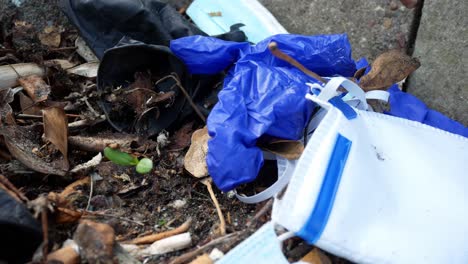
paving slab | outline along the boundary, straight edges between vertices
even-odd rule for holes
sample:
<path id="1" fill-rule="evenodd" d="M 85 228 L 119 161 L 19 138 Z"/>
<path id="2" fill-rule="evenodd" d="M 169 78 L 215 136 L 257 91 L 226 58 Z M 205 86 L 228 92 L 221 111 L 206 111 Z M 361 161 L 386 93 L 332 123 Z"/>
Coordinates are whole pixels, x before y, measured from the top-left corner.
<path id="1" fill-rule="evenodd" d="M 364 56 L 372 60 L 381 53 L 389 49 L 397 48 L 406 50 L 408 43 L 411 27 L 415 10 L 404 7 L 399 1 L 393 0 L 337 0 L 333 1 L 327 0 L 259 0 L 267 8 L 290 33 L 314 35 L 319 34 L 342 33 L 348 33 L 353 49 L 353 57 L 357 59 Z"/>
<path id="2" fill-rule="evenodd" d="M 468 65 L 468 21 L 467 17 L 468 5 L 468 1 L 457 1 L 456 3 L 449 1 L 425 1 L 422 11 L 422 15 L 415 45 L 414 56 L 418 57 L 421 62 L 421 66 L 409 79 L 408 91 L 424 101 L 432 108 L 468 126 L 468 76 L 466 68 Z"/>

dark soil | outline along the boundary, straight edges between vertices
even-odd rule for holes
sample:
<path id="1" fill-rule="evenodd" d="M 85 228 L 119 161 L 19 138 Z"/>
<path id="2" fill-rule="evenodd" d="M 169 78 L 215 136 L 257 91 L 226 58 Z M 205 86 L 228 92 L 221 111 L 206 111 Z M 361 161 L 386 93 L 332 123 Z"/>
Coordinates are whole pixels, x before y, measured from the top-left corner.
<path id="1" fill-rule="evenodd" d="M 145 138 L 139 142 L 128 142 L 122 145 L 126 151 L 150 158 L 154 161 L 154 169 L 148 174 L 138 174 L 133 167 L 119 166 L 105 159 L 95 169 L 83 174 L 60 176 L 38 173 L 23 165 L 9 154 L 2 136 L 2 124 L 0 124 L 0 174 L 4 175 L 31 200 L 50 193 L 61 193 L 67 185 L 87 176 L 95 177 L 92 190 L 88 185 L 80 186 L 69 200 L 69 205 L 72 210 L 97 212 L 101 215 L 88 214 L 81 217 L 108 224 L 113 227 L 118 241 L 126 241 L 147 233 L 162 232 L 177 227 L 191 217 L 192 222 L 190 230 L 193 242 L 190 248 L 148 259 L 146 263 L 167 263 L 176 256 L 190 251 L 218 237 L 219 220 L 216 209 L 204 184 L 184 170 L 183 159 L 188 147 L 191 133 L 205 125 L 194 115 L 186 118 L 184 123 L 168 131 L 169 143 L 156 147 L 157 135 L 150 138 Z M 58 0 L 26 0 L 19 9 L 9 0 L 0 0 L 0 65 L 28 62 L 34 62 L 42 66 L 46 65 L 46 61 L 54 59 L 63 59 L 78 64 L 86 62 L 75 52 L 74 43 L 79 34 L 69 23 L 58 7 Z M 59 67 L 47 65 L 44 79 L 51 88 L 50 100 L 37 106 L 42 107 L 48 104 L 64 104 L 69 123 L 84 119 L 92 121 L 96 119 L 95 111 L 102 115 L 102 111 L 98 105 L 99 94 L 96 89 L 96 79 L 72 76 Z M 215 193 L 226 221 L 226 232 L 231 233 L 244 230 L 249 230 L 233 244 L 218 246 L 226 252 L 271 218 L 268 213 L 257 218 L 248 229 L 248 224 L 265 204 L 247 205 L 237 200 L 233 194 L 220 193 L 213 184 Z M 50 162 L 61 155 L 58 151 L 44 143 L 40 136 L 43 130 L 41 117 L 35 118 L 22 118 L 18 115 L 24 110 L 19 103 L 18 94 L 11 104 L 18 126 L 36 126 L 35 132 L 14 140 L 25 149 L 36 147 L 43 156 L 43 162 Z M 57 224 L 54 214 L 50 213 L 48 219 L 49 252 L 60 248 L 65 240 L 72 238 L 79 221 L 63 224 Z M 256 182 L 239 188 L 239 192 L 250 195 L 263 189 L 276 180 L 276 163 L 267 161 Z M 117 133 L 106 121 L 81 128 L 68 130 L 69 136 L 86 136 L 97 142 L 102 138 Z M 285 242 L 285 255 L 292 261 L 297 261 L 313 248 L 300 239 L 296 238 Z M 97 151 L 87 151 L 69 143 L 68 156 L 70 168 L 88 161 L 96 155 Z M 47 26 L 52 26 L 60 30 L 61 41 L 59 47 L 52 48 L 41 43 L 38 36 Z M 178 8 L 185 8 L 190 1 L 168 1 Z M 334 263 L 346 263 L 339 259 L 332 257 Z M 122 112 L 123 121 L 128 113 Z"/>
<path id="2" fill-rule="evenodd" d="M 85 216 L 96 221 L 107 223 L 113 227 L 118 240 L 122 241 L 131 239 L 145 232 L 160 232 L 176 227 L 191 218 L 192 224 L 189 230 L 192 236 L 194 246 L 208 242 L 215 238 L 219 222 L 215 207 L 204 184 L 183 170 L 183 158 L 188 146 L 173 150 L 170 145 L 159 149 L 161 155 L 154 149 L 146 152 L 145 156 L 154 158 L 155 168 L 151 173 L 143 175 L 136 173 L 134 168 L 122 167 L 107 161 L 101 163 L 95 171 L 102 179 L 95 181 L 92 197 L 88 186 L 81 188 L 81 195 L 72 201 L 76 210 L 85 210 L 90 199 L 89 211 L 105 212 L 105 216 Z M 0 0 L 0 57 L 8 55 L 0 61 L 0 65 L 24 62 L 35 62 L 42 65 L 44 61 L 52 59 L 65 59 L 79 63 L 85 62 L 72 48 L 79 33 L 69 23 L 58 7 L 58 0 L 41 0 L 27 1 L 18 8 L 8 0 Z M 0 159 L 0 173 L 5 175 L 31 200 L 50 192 L 60 193 L 67 185 L 86 175 L 64 177 L 37 173 L 21 165 L 17 160 Z M 45 80 L 52 88 L 51 99 L 55 101 L 67 100 L 76 106 L 74 110 L 66 113 L 84 117 L 90 117 L 89 108 L 77 98 L 69 99 L 71 93 L 82 92 L 83 84 L 96 81 L 68 75 L 58 68 L 49 67 Z M 226 231 L 229 233 L 246 229 L 246 224 L 261 206 L 243 204 L 235 198 L 219 192 L 214 188 L 227 222 Z M 50 215 L 49 220 L 49 250 L 59 249 L 65 240 L 72 238 L 78 223 L 66 224 L 56 224 Z M 38 35 L 46 26 L 53 26 L 61 29 L 61 43 L 59 48 L 51 48 L 41 44 Z M 69 131 L 70 135 L 100 136 L 115 133 L 106 122 L 76 131 Z M 70 148 L 68 156 L 72 167 L 87 161 L 98 153 Z M 146 263 L 161 263 L 193 249 L 189 248 L 178 252 L 164 255 Z M 95 86 L 85 94 L 93 108 L 99 111 Z M 24 126 L 34 124 L 41 125 L 41 119 L 20 119 L 17 124 Z M 15 113 L 21 113 L 21 108 L 16 97 L 12 105 Z M 170 132 L 170 141 L 175 142 L 179 140 L 173 136 L 178 128 Z M 174 206 L 175 200 L 186 204 L 179 207 Z M 202 127 L 196 120 L 193 128 Z M 74 117 L 69 119 L 69 123 L 75 121 Z M 0 142 L 0 147 L 6 150 L 5 146 Z M 41 142 L 41 138 L 30 139 Z M 267 219 L 260 219 L 259 225 Z M 187 122 L 197 119 L 190 117 Z"/>

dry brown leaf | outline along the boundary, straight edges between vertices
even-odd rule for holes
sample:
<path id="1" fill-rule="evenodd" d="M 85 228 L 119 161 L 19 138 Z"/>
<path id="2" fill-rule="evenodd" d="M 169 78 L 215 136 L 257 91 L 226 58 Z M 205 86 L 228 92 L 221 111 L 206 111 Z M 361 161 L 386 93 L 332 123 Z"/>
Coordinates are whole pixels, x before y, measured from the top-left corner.
<path id="1" fill-rule="evenodd" d="M 309 263 L 312 264 L 332 264 L 331 260 L 320 250 L 318 248 L 314 248 L 314 249 L 304 256 L 301 260 L 303 262 Z"/>
<path id="2" fill-rule="evenodd" d="M 8 115 L 12 113 L 12 109 L 9 103 L 13 102 L 14 98 L 13 92 L 12 92 L 10 88 L 0 88 L 0 126 L 3 122 L 3 120 L 6 120 L 7 116 Z"/>
<path id="3" fill-rule="evenodd" d="M 76 223 L 79 219 L 80 220 L 83 214 L 82 212 L 66 208 L 58 207 L 56 208 L 55 217 L 55 221 L 58 225 L 59 224 Z"/>
<path id="4" fill-rule="evenodd" d="M 67 171 L 69 170 L 68 153 L 68 122 L 67 117 L 64 110 L 60 108 L 56 107 L 50 107 L 43 110 L 43 117 L 44 131 L 45 139 L 49 141 L 63 154 L 64 158 L 63 166 L 63 170 Z"/>
<path id="5" fill-rule="evenodd" d="M 48 162 L 33 153 L 33 149 L 38 149 L 41 147 L 37 142 L 40 135 L 34 126 L 27 127 L 13 126 L 0 127 L 0 133 L 4 138 L 5 144 L 13 157 L 14 157 L 27 167 L 36 171 L 46 174 L 50 174 L 64 176 L 66 175 L 67 171 L 63 170 L 62 165 L 56 161 Z"/>
<path id="6" fill-rule="evenodd" d="M 172 150 L 183 149 L 189 146 L 191 140 L 191 136 L 193 132 L 192 125 L 193 127 L 193 122 L 189 122 L 177 131 L 175 133 L 171 142 L 170 149 Z"/>
<path id="7" fill-rule="evenodd" d="M 51 90 L 50 86 L 47 84 L 45 82 L 42 78 L 36 75 L 32 75 L 18 79 L 19 84 L 21 85 L 28 95 L 35 103 L 42 102 L 48 99 L 48 95 L 50 94 Z"/>
<path id="8" fill-rule="evenodd" d="M 59 47 L 61 42 L 61 35 L 60 30 L 56 27 L 52 26 L 48 26 L 44 28 L 42 32 L 38 34 L 38 37 L 40 41 L 43 45 L 55 48 Z"/>
<path id="9" fill-rule="evenodd" d="M 291 160 L 298 159 L 302 154 L 304 150 L 304 146 L 302 142 L 298 141 L 288 140 L 276 140 L 278 141 L 269 142 L 268 144 L 261 146 L 262 149 L 273 153 L 289 160 Z"/>
<path id="10" fill-rule="evenodd" d="M 102 134 L 95 136 L 69 136 L 68 141 L 70 145 L 82 150 L 89 151 L 99 152 L 104 150 L 104 148 L 112 144 L 115 144 L 119 146 L 120 150 L 127 152 L 131 151 L 134 149 L 137 151 L 155 148 L 157 144 L 155 141 L 147 140 L 142 137 L 130 134 L 121 134 L 115 133 L 113 134 Z M 132 147 L 136 146 L 136 148 Z"/>
<path id="11" fill-rule="evenodd" d="M 66 70 L 74 67 L 77 66 L 77 63 L 69 61 L 70 60 L 60 59 L 51 59 L 53 60 L 44 61 L 44 65 L 48 67 L 58 67 L 61 69 Z"/>
<path id="12" fill-rule="evenodd" d="M 78 226 L 74 235 L 74 240 L 79 246 L 81 250 L 80 252 L 85 259 L 86 259 L 88 263 L 92 263 L 113 264 L 113 249 L 115 241 L 115 233 L 112 227 L 106 224 L 94 222 L 89 220 L 82 220 Z"/>
<path id="13" fill-rule="evenodd" d="M 355 79 L 359 79 L 364 75 L 365 71 L 367 68 L 368 67 L 363 67 L 359 69 L 355 72 L 354 77 Z"/>
<path id="14" fill-rule="evenodd" d="M 51 262 L 53 261 L 65 264 L 76 264 L 80 263 L 80 257 L 79 253 L 75 250 L 73 246 L 67 246 L 53 252 L 47 256 L 47 262 Z"/>
<path id="15" fill-rule="evenodd" d="M 413 58 L 397 50 L 390 50 L 378 56 L 372 64 L 371 71 L 360 79 L 359 85 L 366 91 L 382 89 L 386 89 L 393 84 L 403 80 L 420 66 L 420 62 L 415 58 Z"/>
<path id="16" fill-rule="evenodd" d="M 203 177 L 208 176 L 208 170 L 206 161 L 206 157 L 208 150 L 208 142 L 209 138 L 207 127 L 197 130 L 192 134 L 191 141 L 191 145 L 185 156 L 184 161 L 184 165 L 185 169 L 195 177 L 199 178 Z"/>
<path id="17" fill-rule="evenodd" d="M 82 191 L 80 190 L 84 185 L 88 186 L 90 183 L 90 177 L 85 177 L 83 178 L 78 180 L 72 183 L 65 187 L 63 191 L 61 193 L 49 192 L 48 197 L 49 201 L 53 202 L 57 207 L 62 207 L 66 208 L 71 207 L 72 204 L 76 198 L 74 198 L 82 195 Z"/>
<path id="18" fill-rule="evenodd" d="M 41 115 L 41 107 L 35 105 L 35 104 L 32 99 L 25 95 L 21 92 L 19 92 L 20 105 L 21 107 L 22 113 L 26 114 L 35 115 Z"/>
<path id="19" fill-rule="evenodd" d="M 126 95 L 125 99 L 128 103 L 135 111 L 138 117 L 146 110 L 147 103 L 146 102 L 154 95 L 154 91 L 152 90 L 153 86 L 151 81 L 151 77 L 148 73 L 136 72 L 134 75 L 135 81 L 129 85 Z"/>

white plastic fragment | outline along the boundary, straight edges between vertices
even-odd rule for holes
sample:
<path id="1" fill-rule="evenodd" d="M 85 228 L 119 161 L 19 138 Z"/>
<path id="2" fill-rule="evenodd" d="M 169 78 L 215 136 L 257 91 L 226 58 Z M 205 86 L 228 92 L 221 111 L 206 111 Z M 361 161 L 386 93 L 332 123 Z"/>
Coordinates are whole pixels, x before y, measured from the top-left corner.
<path id="1" fill-rule="evenodd" d="M 180 209 L 184 207 L 187 203 L 187 201 L 186 200 L 182 200 L 178 199 L 180 200 L 176 200 L 171 203 L 170 202 L 170 206 L 174 208 L 175 209 Z"/>
<path id="2" fill-rule="evenodd" d="M 212 261 L 216 261 L 220 259 L 224 256 L 224 253 L 217 248 L 215 248 L 210 252 L 209 256 Z"/>
<path id="3" fill-rule="evenodd" d="M 93 78 L 97 76 L 98 66 L 99 68 L 99 62 L 88 62 L 69 69 L 67 71 L 68 73 L 77 75 L 90 78 Z"/>
<path id="4" fill-rule="evenodd" d="M 138 255 L 142 256 L 159 255 L 179 250 L 183 249 L 191 245 L 192 241 L 190 233 L 186 232 L 181 234 L 166 238 L 155 242 L 148 247 L 140 251 Z"/>
<path id="5" fill-rule="evenodd" d="M 134 244 L 120 244 L 122 248 L 126 251 L 131 255 L 134 256 L 138 256 L 140 251 L 141 251 L 140 247 Z"/>
<path id="6" fill-rule="evenodd" d="M 102 160 L 102 155 L 103 154 L 99 153 L 97 155 L 90 160 L 82 164 L 80 164 L 73 168 L 70 172 L 73 173 L 77 173 L 81 171 L 83 171 L 96 166 L 99 165 Z"/>
<path id="7" fill-rule="evenodd" d="M 168 138 L 168 132 L 163 130 L 163 131 L 158 134 L 157 138 L 157 142 L 159 145 L 159 146 L 163 147 L 167 146 L 170 142 Z"/>
<path id="8" fill-rule="evenodd" d="M 80 37 L 78 37 L 75 41 L 75 47 L 77 48 L 76 52 L 83 58 L 88 62 L 95 62 L 99 60 L 87 45 L 84 40 Z"/>
<path id="9" fill-rule="evenodd" d="M 68 240 L 64 241 L 62 247 L 65 247 L 70 246 L 74 248 L 74 250 L 75 248 L 78 253 L 79 251 L 79 247 L 75 241 L 71 239 L 66 239 Z"/>

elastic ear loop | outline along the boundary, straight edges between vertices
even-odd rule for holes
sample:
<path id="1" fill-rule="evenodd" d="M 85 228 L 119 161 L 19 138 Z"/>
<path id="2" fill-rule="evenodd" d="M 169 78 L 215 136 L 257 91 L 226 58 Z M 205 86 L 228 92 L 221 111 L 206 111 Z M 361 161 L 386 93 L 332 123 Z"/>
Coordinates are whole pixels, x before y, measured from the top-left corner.
<path id="1" fill-rule="evenodd" d="M 288 162 L 284 160 L 279 160 L 277 156 L 278 167 L 283 166 L 284 168 L 282 172 L 278 177 L 277 181 L 263 191 L 257 194 L 250 196 L 243 196 L 238 194 L 236 190 L 233 190 L 237 198 L 242 202 L 250 204 L 257 203 L 268 199 L 272 197 L 283 189 L 289 182 L 292 176 L 292 173 L 287 174 L 287 170 Z"/>
<path id="2" fill-rule="evenodd" d="M 363 109 L 366 110 L 368 109 L 368 105 L 366 101 L 366 97 L 365 93 L 357 84 L 346 78 L 342 77 L 332 77 L 325 86 L 322 91 L 318 96 L 318 99 L 325 101 L 327 101 L 336 96 L 338 89 L 341 87 L 345 88 L 349 93 L 358 98 L 363 105 Z"/>
<path id="3" fill-rule="evenodd" d="M 389 92 L 381 90 L 373 90 L 368 92 L 364 92 L 357 84 L 343 77 L 335 77 L 330 79 L 328 83 L 324 87 L 316 83 L 305 83 L 309 86 L 312 93 L 322 100 L 327 101 L 332 98 L 338 94 L 338 90 L 340 86 L 344 87 L 350 94 L 357 98 L 359 102 L 357 106 L 362 103 L 363 105 L 363 110 L 368 110 L 369 108 L 366 100 L 371 99 L 379 100 L 387 103 L 389 98 Z M 352 99 L 350 100 L 346 100 L 349 104 L 357 99 Z"/>
<path id="4" fill-rule="evenodd" d="M 382 101 L 386 103 L 388 102 L 390 94 L 389 92 L 381 90 L 372 90 L 374 91 L 370 91 L 365 94 L 367 100 L 368 99 L 373 99 Z"/>

